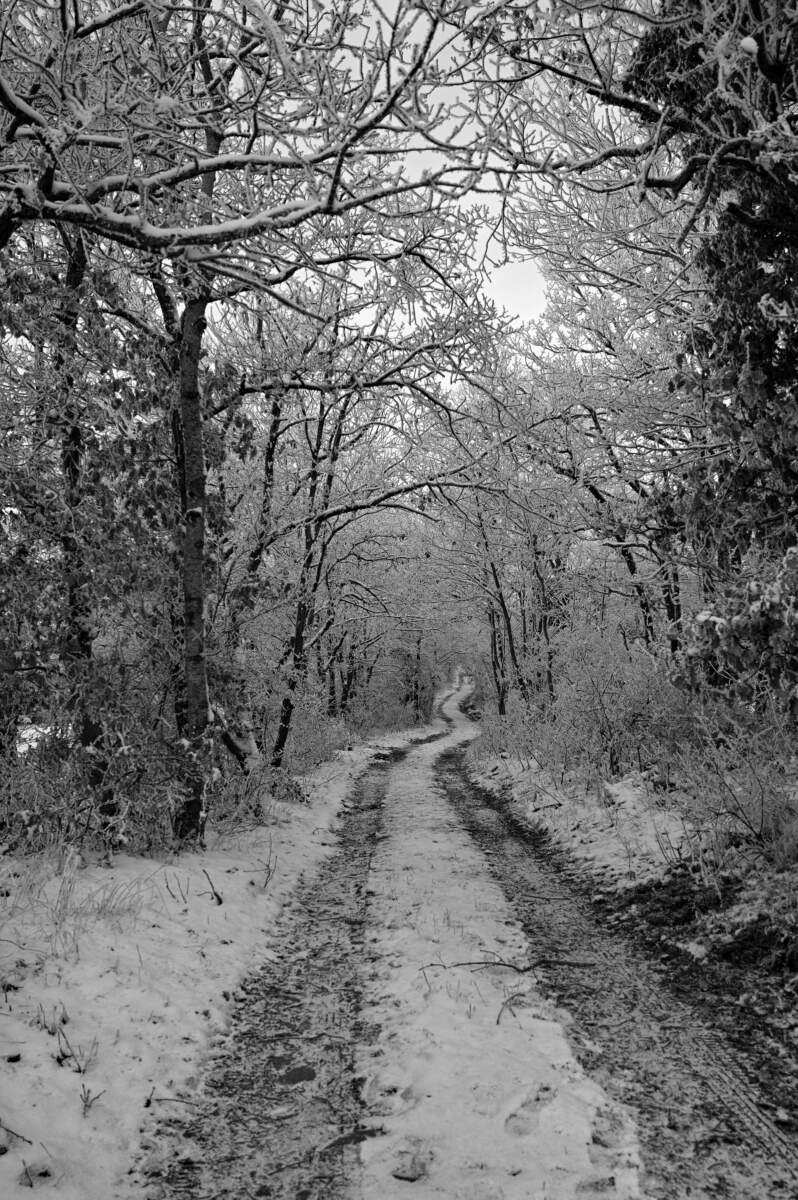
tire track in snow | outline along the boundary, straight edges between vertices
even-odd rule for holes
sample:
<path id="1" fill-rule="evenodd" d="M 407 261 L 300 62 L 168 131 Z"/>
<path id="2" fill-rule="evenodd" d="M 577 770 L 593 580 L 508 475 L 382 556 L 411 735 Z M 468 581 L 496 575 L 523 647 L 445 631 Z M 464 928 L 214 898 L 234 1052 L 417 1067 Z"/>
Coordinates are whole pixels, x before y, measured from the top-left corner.
<path id="1" fill-rule="evenodd" d="M 361 1143 L 363 1200 L 401 1200 L 412 1192 L 425 1200 L 579 1200 L 640 1198 L 636 1139 L 627 1114 L 584 1074 L 569 1048 L 557 1013 L 515 964 L 526 961 L 529 946 L 485 860 L 435 780 L 434 765 L 441 747 L 415 748 L 392 773 L 385 804 L 384 836 L 375 854 L 369 884 L 370 929 L 368 945 L 375 960 L 364 996 L 364 1011 L 378 1031 L 374 1042 L 362 1051 L 363 1097 L 377 1136 Z M 455 713 L 456 696 L 446 707 L 457 718 L 448 745 L 461 745 L 474 736 L 474 726 Z"/>
<path id="2" fill-rule="evenodd" d="M 407 747 L 379 755 L 359 780 L 343 812 L 338 847 L 312 878 L 304 879 L 270 941 L 269 960 L 236 990 L 228 1035 L 213 1048 L 192 1118 L 181 1115 L 160 1122 L 160 1139 L 169 1149 L 170 1168 L 149 1181 L 146 1200 L 248 1200 L 252 1197 L 272 1197 L 287 1200 L 332 1200 L 349 1194 L 349 1182 L 357 1173 L 357 1143 L 374 1132 L 361 1126 L 362 1109 L 355 1069 L 355 1046 L 372 1035 L 360 1018 L 367 882 L 373 854 L 381 834 L 384 796 L 391 768 L 409 752 Z"/>
<path id="3" fill-rule="evenodd" d="M 768 1108 L 731 1048 L 686 1004 L 669 993 L 662 971 L 620 936 L 601 929 L 546 853 L 546 842 L 503 810 L 501 800 L 478 788 L 467 778 L 460 751 L 449 751 L 438 760 L 441 784 L 477 844 L 485 851 L 493 873 L 521 921 L 536 960 L 544 964 L 535 971 L 545 992 L 568 1009 L 574 1021 L 569 1034 L 583 1064 L 614 1098 L 637 1111 L 649 1195 L 669 1200 L 727 1197 L 731 1200 L 798 1197 L 798 1147 L 771 1119 Z M 559 965 L 559 961 L 577 960 L 580 966 Z"/>

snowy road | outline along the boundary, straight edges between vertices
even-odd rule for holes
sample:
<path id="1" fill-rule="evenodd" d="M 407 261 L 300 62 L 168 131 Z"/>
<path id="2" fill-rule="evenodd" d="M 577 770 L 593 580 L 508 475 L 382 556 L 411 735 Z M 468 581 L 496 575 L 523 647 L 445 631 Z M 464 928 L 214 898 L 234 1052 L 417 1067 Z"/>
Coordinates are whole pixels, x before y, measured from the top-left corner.
<path id="1" fill-rule="evenodd" d="M 676 984 L 671 963 L 650 955 L 599 921 L 586 895 L 546 840 L 520 824 L 501 802 L 473 787 L 465 776 L 457 754 L 448 753 L 438 761 L 438 777 L 464 825 L 489 860 L 491 872 L 521 920 L 540 988 L 569 1012 L 568 1037 L 581 1062 L 612 1099 L 634 1113 L 644 1166 L 642 1189 L 645 1196 L 667 1200 L 720 1196 L 736 1200 L 798 1196 L 798 1143 L 778 1119 L 782 1098 L 769 1079 L 761 1080 L 761 1061 L 740 1055 L 715 1026 L 712 1009 Z M 602 1141 L 606 1133 L 599 1127 L 595 1135 Z"/>
<path id="2" fill-rule="evenodd" d="M 173 1166 L 147 1189 L 149 1197 L 345 1197 L 387 1200 L 410 1195 L 468 1200 L 565 1200 L 572 1197 L 750 1197 L 795 1195 L 797 1157 L 750 1093 L 735 1064 L 686 1008 L 676 1008 L 656 977 L 622 941 L 598 930 L 554 870 L 535 862 L 530 848 L 464 779 L 457 755 L 476 730 L 458 711 L 459 692 L 447 698 L 437 732 L 386 754 L 362 778 L 340 817 L 337 849 L 300 888 L 272 938 L 268 961 L 240 989 L 228 1034 L 214 1048 L 201 1098 L 190 1121 L 177 1117 L 160 1129 Z M 572 1012 L 557 1008 L 551 997 L 560 997 Z M 641 1168 L 638 1135 L 647 1171 Z"/>
<path id="3" fill-rule="evenodd" d="M 424 1195 L 481 1200 L 606 1196 L 608 1178 L 614 1178 L 613 1196 L 638 1196 L 635 1146 L 622 1112 L 583 1074 L 570 1051 L 555 1010 L 538 994 L 528 971 L 529 949 L 510 905 L 488 872 L 485 860 L 435 780 L 435 763 L 442 753 L 474 736 L 474 726 L 462 719 L 454 696 L 443 708 L 455 727 L 445 739 L 413 749 L 394 773 L 385 798 L 384 835 L 372 865 L 369 948 L 377 961 L 366 994 L 366 1014 L 380 1032 L 361 1060 L 366 1108 L 386 1132 L 362 1145 L 361 1195 L 389 1200 L 407 1196 L 409 1181 Z M 592 1141 L 596 1125 L 615 1131 L 605 1145 Z"/>

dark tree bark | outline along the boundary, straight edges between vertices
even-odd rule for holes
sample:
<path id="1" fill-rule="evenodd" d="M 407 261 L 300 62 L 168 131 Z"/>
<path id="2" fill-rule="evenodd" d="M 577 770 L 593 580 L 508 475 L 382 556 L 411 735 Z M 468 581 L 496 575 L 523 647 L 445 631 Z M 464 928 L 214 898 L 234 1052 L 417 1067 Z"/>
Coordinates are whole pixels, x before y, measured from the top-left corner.
<path id="1" fill-rule="evenodd" d="M 300 596 L 295 612 L 294 632 L 290 646 L 290 655 L 291 667 L 286 685 L 286 690 L 281 703 L 277 732 L 272 750 L 271 763 L 272 767 L 279 768 L 282 763 L 291 728 L 295 704 L 296 691 L 306 669 L 305 637 L 309 614 L 309 606 L 304 596 Z"/>
<path id="2" fill-rule="evenodd" d="M 81 665 L 90 662 L 92 649 L 92 609 L 85 552 L 79 533 L 81 504 L 84 499 L 84 473 L 85 443 L 80 410 L 75 393 L 74 357 L 80 298 L 78 294 L 88 268 L 83 238 L 79 234 L 69 249 L 69 259 L 65 281 L 65 299 L 59 317 L 61 340 L 56 352 L 56 374 L 65 404 L 63 412 L 61 455 L 64 483 L 64 497 L 68 516 L 61 538 L 67 590 L 67 625 L 66 647 L 68 660 L 82 673 Z"/>
<path id="3" fill-rule="evenodd" d="M 355 694 L 357 681 L 357 642 L 353 632 L 350 636 L 350 640 L 346 658 L 346 669 L 341 663 L 341 689 L 340 710 L 346 713 Z"/>
<path id="4" fill-rule="evenodd" d="M 509 687 L 506 673 L 504 641 L 500 624 L 493 604 L 489 601 L 488 612 L 490 635 L 491 663 L 492 672 L 497 695 L 497 708 L 498 714 L 501 718 L 506 715 L 506 704 Z"/>
<path id="5" fill-rule="evenodd" d="M 413 713 L 416 721 L 422 720 L 421 699 L 421 688 L 422 632 L 419 631 L 416 638 L 416 647 L 413 676 L 412 701 Z"/>
<path id="6" fill-rule="evenodd" d="M 540 609 L 538 625 L 540 633 L 545 644 L 546 665 L 545 670 L 546 686 L 550 705 L 554 705 L 556 699 L 553 669 L 553 653 L 550 636 L 550 621 L 552 613 L 552 606 L 546 581 L 540 566 L 540 553 L 535 539 L 533 539 L 532 547 L 533 555 L 533 567 L 540 591 Z"/>
<path id="7" fill-rule="evenodd" d="M 182 567 L 185 705 L 185 736 L 189 746 L 186 757 L 186 780 L 188 795 L 175 819 L 175 835 L 181 840 L 191 837 L 202 837 L 205 819 L 206 757 L 206 736 L 209 723 L 209 699 L 207 677 L 204 608 L 205 600 L 204 544 L 205 538 L 206 479 L 203 439 L 203 416 L 199 382 L 199 366 L 209 297 L 204 293 L 192 297 L 186 302 L 181 325 L 179 395 L 180 439 L 185 475 L 185 499 Z"/>
<path id="8" fill-rule="evenodd" d="M 275 392 L 272 399 L 269 428 L 264 454 L 261 504 L 256 541 L 248 559 L 248 586 L 254 587 L 264 554 L 270 543 L 271 537 L 271 517 L 276 459 L 278 444 L 282 429 L 282 397 L 279 392 Z"/>

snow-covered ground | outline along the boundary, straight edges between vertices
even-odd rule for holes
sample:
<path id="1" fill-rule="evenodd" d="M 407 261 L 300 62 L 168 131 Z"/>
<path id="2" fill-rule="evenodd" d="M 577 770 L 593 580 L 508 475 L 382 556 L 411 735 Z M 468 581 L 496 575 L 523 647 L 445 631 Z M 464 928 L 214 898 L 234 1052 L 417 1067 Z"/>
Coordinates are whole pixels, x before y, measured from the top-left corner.
<path id="1" fill-rule="evenodd" d="M 708 895 L 695 904 L 695 918 L 685 927 L 676 916 L 667 934 L 663 923 L 657 926 L 658 937 L 699 962 L 712 958 L 768 966 L 776 972 L 784 969 L 794 972 L 798 956 L 798 867 L 793 863 L 775 866 L 756 854 L 756 845 L 727 848 L 720 875 L 711 828 L 707 836 L 689 817 L 689 806 L 678 793 L 655 793 L 649 780 L 634 772 L 614 783 L 567 779 L 561 786 L 533 764 L 504 756 L 471 756 L 468 761 L 469 775 L 477 785 L 499 797 L 517 820 L 533 828 L 542 828 L 595 887 L 595 898 L 624 902 L 628 890 L 643 884 L 662 882 L 666 893 L 668 882 L 686 870 L 697 891 L 704 887 Z M 779 1001 L 770 1018 L 776 1027 L 795 1029 L 798 1038 L 798 1023 L 789 1000 Z M 728 899 L 720 890 L 731 882 L 735 885 Z M 635 917 L 634 897 L 630 897 L 629 917 Z M 773 987 L 779 988 L 775 973 Z"/>
<path id="2" fill-rule="evenodd" d="M 486 790 L 504 795 L 514 815 L 525 824 L 545 829 L 570 856 L 608 886 L 619 887 L 632 886 L 663 875 L 669 866 L 690 854 L 689 846 L 694 843 L 685 820 L 675 809 L 660 806 L 644 780 L 636 774 L 614 783 L 577 781 L 558 785 L 534 765 L 503 757 L 491 757 L 469 762 L 470 777 Z"/>
<path id="3" fill-rule="evenodd" d="M 276 804 L 269 826 L 210 841 L 209 850 L 156 861 L 119 856 L 111 865 L 3 860 L 0 878 L 0 1053 L 3 1057 L 0 1121 L 0 1197 L 15 1200 L 38 1186 L 65 1200 L 130 1200 L 142 1190 L 129 1173 L 157 1114 L 184 1110 L 196 1097 L 203 1055 L 228 1024 L 231 998 L 242 978 L 269 959 L 271 932 L 298 879 L 334 850 L 337 815 L 355 780 L 379 751 L 421 740 L 430 729 L 385 736 L 339 756 L 303 781 L 310 805 Z M 524 935 L 486 864 L 433 781 L 432 762 L 445 747 L 469 741 L 477 731 L 457 710 L 463 690 L 446 701 L 451 728 L 444 740 L 416 746 L 393 771 L 385 805 L 385 824 L 370 876 L 370 974 L 363 1017 L 380 1029 L 375 1043 L 361 1048 L 358 1068 L 377 1135 L 362 1144 L 363 1196 L 391 1200 L 417 1181 L 417 1194 L 472 1200 L 555 1200 L 608 1193 L 620 1198 L 639 1196 L 639 1161 L 632 1123 L 578 1067 L 562 1029 L 568 1018 L 537 993 Z"/>
<path id="4" fill-rule="evenodd" d="M 208 851 L 154 860 L 119 856 L 110 866 L 81 864 L 77 858 L 36 862 L 0 859 L 0 1197 L 9 1200 L 28 1195 L 31 1185 L 45 1187 L 64 1200 L 106 1200 L 133 1194 L 125 1179 L 139 1148 L 139 1131 L 148 1109 L 165 1111 L 190 1102 L 198 1062 L 212 1035 L 226 1025 L 229 997 L 242 977 L 267 958 L 269 933 L 302 872 L 311 871 L 335 843 L 331 829 L 342 800 L 376 752 L 418 738 L 414 731 L 380 737 L 366 746 L 343 752 L 303 781 L 310 805 L 276 804 L 269 826 L 215 840 L 211 832 Z"/>
<path id="5" fill-rule="evenodd" d="M 396 771 L 385 801 L 385 836 L 374 859 L 370 883 L 371 947 L 378 965 L 366 996 L 365 1018 L 380 1027 L 377 1042 L 366 1051 L 359 1071 L 366 1077 L 364 1096 L 383 1132 L 362 1144 L 363 1196 L 391 1200 L 407 1196 L 408 1182 L 417 1182 L 418 1195 L 466 1200 L 563 1200 L 576 1196 L 639 1197 L 639 1156 L 630 1118 L 579 1068 L 562 1030 L 566 1017 L 537 992 L 526 939 L 498 885 L 491 878 L 483 858 L 433 779 L 432 762 L 444 749 L 471 739 L 479 731 L 457 711 L 457 693 L 443 707 L 455 727 L 446 740 L 414 748 Z"/>

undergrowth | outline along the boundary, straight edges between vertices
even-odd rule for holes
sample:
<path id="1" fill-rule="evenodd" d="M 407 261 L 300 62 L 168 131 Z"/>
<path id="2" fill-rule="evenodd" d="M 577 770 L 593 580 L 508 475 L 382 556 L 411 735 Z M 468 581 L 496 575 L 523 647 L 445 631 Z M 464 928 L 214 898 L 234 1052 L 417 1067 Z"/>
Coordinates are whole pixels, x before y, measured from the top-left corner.
<path id="1" fill-rule="evenodd" d="M 10 966 L 22 955 L 42 962 L 55 957 L 77 962 L 80 955 L 80 938 L 100 920 L 117 930 L 128 927 L 135 921 L 146 904 L 157 898 L 159 866 L 142 876 L 120 880 L 112 878 L 100 885 L 87 884 L 82 874 L 83 858 L 74 848 L 56 848 L 23 858 L 0 859 L 0 975 L 6 977 Z M 15 941 L 14 931 L 19 920 L 23 922 L 27 932 L 24 944 Z"/>
<path id="2" fill-rule="evenodd" d="M 798 759 L 793 718 L 781 706 L 766 700 L 755 706 L 708 691 L 689 693 L 672 683 L 667 666 L 640 650 L 613 657 L 597 638 L 564 647 L 559 659 L 554 703 L 538 695 L 534 703 L 524 704 L 516 693 L 510 698 L 505 715 L 500 717 L 493 706 L 486 706 L 480 738 L 470 752 L 474 758 L 504 754 L 535 765 L 561 787 L 580 778 L 600 783 L 633 775 L 633 783 L 649 792 L 651 803 L 677 811 L 685 820 L 687 853 L 718 871 L 763 863 L 782 870 L 798 862 Z"/>

